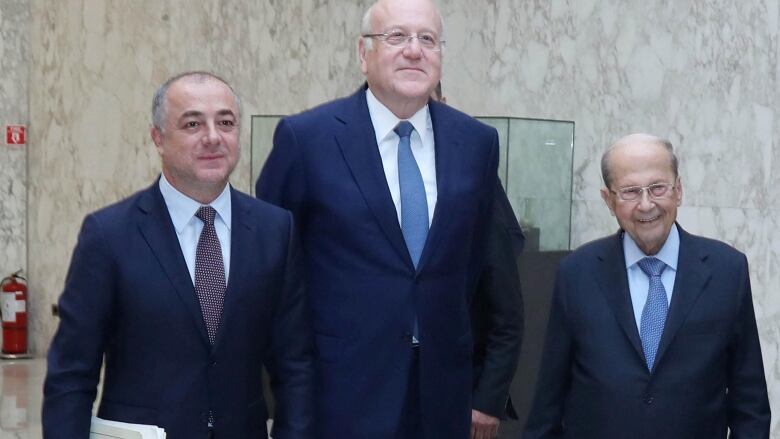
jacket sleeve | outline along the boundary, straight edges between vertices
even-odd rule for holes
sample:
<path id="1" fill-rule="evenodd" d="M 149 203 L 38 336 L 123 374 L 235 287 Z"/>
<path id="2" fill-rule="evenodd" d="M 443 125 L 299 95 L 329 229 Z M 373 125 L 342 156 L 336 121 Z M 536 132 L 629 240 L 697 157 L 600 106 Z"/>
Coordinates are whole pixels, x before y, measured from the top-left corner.
<path id="1" fill-rule="evenodd" d="M 109 334 L 114 293 L 113 282 L 114 265 L 101 232 L 101 226 L 94 215 L 90 215 L 84 221 L 66 278 L 64 290 L 59 300 L 60 322 L 48 352 L 42 413 L 43 436 L 47 439 L 88 438 L 93 403 L 95 399 L 104 350 Z"/>
<path id="2" fill-rule="evenodd" d="M 300 250 L 294 230 L 291 214 L 288 252 L 285 271 L 283 290 L 274 315 L 270 361 L 266 364 L 271 378 L 271 385 L 276 401 L 273 430 L 273 437 L 279 439 L 310 438 L 313 434 L 313 360 L 314 350 L 311 326 L 311 315 L 304 282 Z"/>
<path id="3" fill-rule="evenodd" d="M 498 418 L 516 418 L 516 414 L 508 408 L 509 389 L 517 367 L 523 334 L 523 307 L 517 261 L 524 237 L 499 180 L 497 182 L 493 216 L 488 234 L 485 262 L 472 308 L 472 319 L 475 332 L 475 382 L 472 408 Z"/>
<path id="4" fill-rule="evenodd" d="M 742 256 L 741 267 L 742 287 L 738 299 L 738 316 L 735 330 L 730 345 L 728 355 L 727 410 L 728 422 L 731 439 L 767 439 L 770 435 L 770 409 L 761 351 L 754 311 L 746 257 Z"/>

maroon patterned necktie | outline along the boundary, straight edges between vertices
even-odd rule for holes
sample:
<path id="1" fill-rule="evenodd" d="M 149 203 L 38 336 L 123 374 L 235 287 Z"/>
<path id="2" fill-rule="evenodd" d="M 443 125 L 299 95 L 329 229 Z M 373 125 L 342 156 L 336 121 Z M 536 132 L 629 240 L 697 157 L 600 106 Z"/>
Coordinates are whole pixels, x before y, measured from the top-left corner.
<path id="1" fill-rule="evenodd" d="M 195 267 L 195 287 L 200 304 L 210 343 L 214 344 L 217 331 L 221 318 L 226 287 L 225 271 L 220 243 L 214 225 L 216 210 L 210 206 L 201 206 L 196 213 L 197 217 L 203 221 L 204 225 L 197 245 Z"/>

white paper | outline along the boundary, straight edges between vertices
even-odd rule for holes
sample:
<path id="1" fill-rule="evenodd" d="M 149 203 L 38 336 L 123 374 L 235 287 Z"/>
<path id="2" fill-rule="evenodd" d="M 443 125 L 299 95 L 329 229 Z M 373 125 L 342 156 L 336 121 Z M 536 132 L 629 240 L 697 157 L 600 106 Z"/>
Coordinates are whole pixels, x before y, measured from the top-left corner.
<path id="1" fill-rule="evenodd" d="M 92 422 L 90 432 L 90 439 L 166 439 L 166 434 L 164 429 L 151 425 L 137 424 L 106 420 L 92 416 Z"/>

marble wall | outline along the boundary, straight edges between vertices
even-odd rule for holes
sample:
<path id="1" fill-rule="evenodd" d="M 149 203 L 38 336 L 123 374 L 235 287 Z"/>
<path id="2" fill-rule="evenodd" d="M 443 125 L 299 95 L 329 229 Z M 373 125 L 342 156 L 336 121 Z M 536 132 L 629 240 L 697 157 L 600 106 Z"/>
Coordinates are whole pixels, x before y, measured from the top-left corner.
<path id="1" fill-rule="evenodd" d="M 20 269 L 27 269 L 26 233 L 27 223 L 27 146 L 6 146 L 6 125 L 28 125 L 28 77 L 30 66 L 29 27 L 30 17 L 29 0 L 0 0 L 0 131 L 0 200 L 0 279 Z"/>
<path id="2" fill-rule="evenodd" d="M 774 293 L 780 283 L 780 127 L 773 103 L 778 101 L 778 24 L 780 0 L 636 1 L 604 0 L 450 0 L 441 4 L 447 25 L 444 70 L 444 90 L 451 104 L 473 114 L 573 120 L 576 124 L 573 185 L 572 246 L 614 231 L 616 224 L 599 198 L 599 154 L 610 141 L 629 132 L 646 131 L 669 137 L 677 145 L 685 194 L 679 221 L 689 231 L 723 239 L 748 254 L 773 409 L 780 414 L 780 300 Z M 34 134 L 29 145 L 28 229 L 29 272 L 32 290 L 33 348 L 42 354 L 57 323 L 48 310 L 59 294 L 83 214 L 149 184 L 157 173 L 158 161 L 148 135 L 149 106 L 154 87 L 172 73 L 187 69 L 209 69 L 225 76 L 244 98 L 242 143 L 248 146 L 251 114 L 289 114 L 356 89 L 361 83 L 355 52 L 355 39 L 366 0 L 223 1 L 197 6 L 185 0 L 117 2 L 93 0 L 2 0 L 0 53 L 17 56 L 15 76 L 0 76 L 0 116 L 5 117 L 10 102 L 18 102 L 25 93 L 9 92 L 9 84 L 19 84 L 29 77 L 29 122 Z M 20 178 L 3 167 L 0 173 L 3 212 L 0 216 L 0 243 L 5 249 L 7 199 L 24 199 L 24 188 L 6 184 Z M 29 31 L 16 35 L 7 18 L 14 5 L 29 4 L 32 10 Z M 245 149 L 234 180 L 239 189 L 249 190 L 249 158 Z M 30 52 L 20 50 L 12 41 L 30 38 Z M 780 435 L 776 419 L 773 432 Z"/>

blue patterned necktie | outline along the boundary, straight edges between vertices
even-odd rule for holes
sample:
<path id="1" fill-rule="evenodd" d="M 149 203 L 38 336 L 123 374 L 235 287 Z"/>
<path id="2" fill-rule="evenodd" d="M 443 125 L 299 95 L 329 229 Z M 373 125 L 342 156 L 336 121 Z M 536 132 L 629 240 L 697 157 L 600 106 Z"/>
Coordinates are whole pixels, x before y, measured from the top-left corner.
<path id="1" fill-rule="evenodd" d="M 195 214 L 204 224 L 198 242 L 196 250 L 195 273 L 195 287 L 200 304 L 209 339 L 213 346 L 221 318 L 226 288 L 225 271 L 220 242 L 216 233 L 214 223 L 216 212 L 212 206 L 201 206 Z"/>
<path id="2" fill-rule="evenodd" d="M 398 146 L 398 164 L 401 212 L 401 228 L 411 258 L 416 269 L 425 244 L 428 231 L 428 209 L 425 188 L 421 173 L 412 152 L 410 137 L 414 129 L 411 123 L 407 121 L 402 121 L 393 129 L 400 138 Z"/>
<path id="3" fill-rule="evenodd" d="M 398 151 L 397 158 L 398 162 L 399 184 L 401 204 L 401 225 L 402 233 L 415 268 L 417 268 L 426 240 L 428 231 L 428 210 L 426 194 L 423 180 L 418 166 L 411 149 L 411 134 L 414 129 L 412 124 L 407 121 L 402 121 L 393 129 L 399 137 Z M 419 342 L 419 333 L 418 322 L 416 316 L 413 323 L 412 344 L 416 346 Z"/>
<path id="4" fill-rule="evenodd" d="M 649 278 L 649 286 L 647 299 L 641 315 L 640 330 L 640 336 L 647 364 L 648 370 L 652 371 L 659 344 L 663 331 L 668 309 L 668 301 L 666 291 L 661 280 L 661 274 L 667 266 L 663 261 L 653 257 L 645 257 L 636 263 Z"/>

